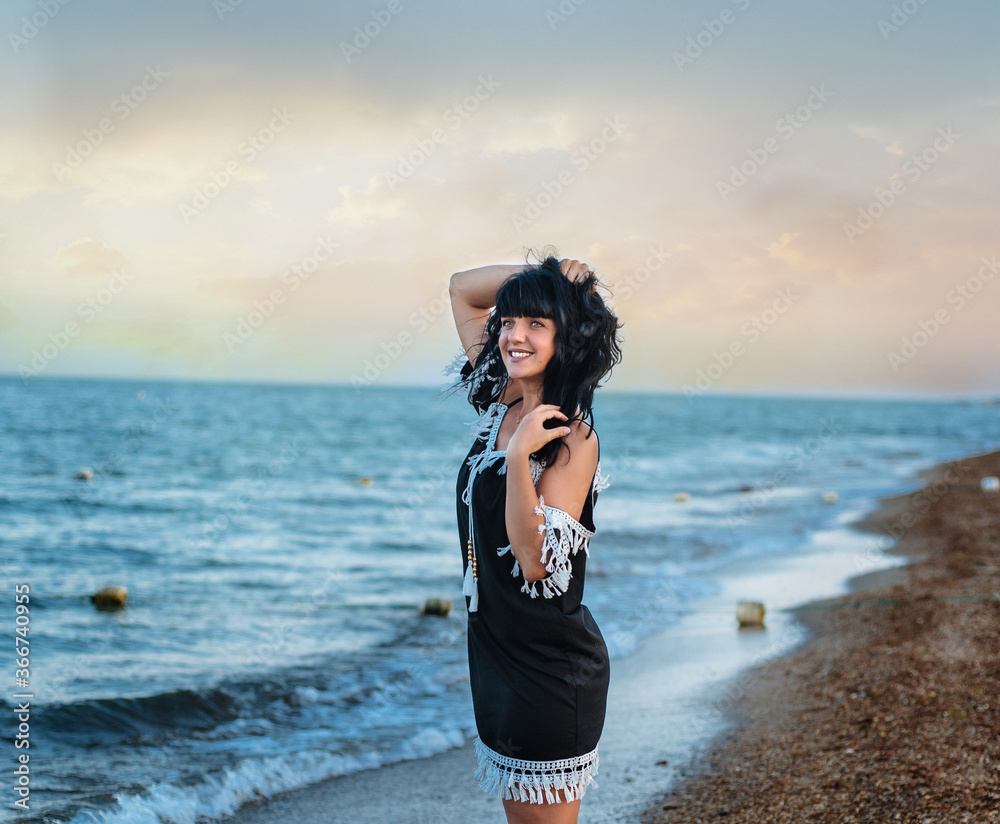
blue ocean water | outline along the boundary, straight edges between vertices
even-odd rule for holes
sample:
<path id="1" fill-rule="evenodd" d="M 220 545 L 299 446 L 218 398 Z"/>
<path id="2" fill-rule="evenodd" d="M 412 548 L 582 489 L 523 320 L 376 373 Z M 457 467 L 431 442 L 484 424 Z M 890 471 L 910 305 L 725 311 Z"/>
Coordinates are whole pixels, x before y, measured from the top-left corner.
<path id="1" fill-rule="evenodd" d="M 463 400 L 428 389 L 317 387 L 132 381 L 0 380 L 0 537 L 8 627 L 14 627 L 14 584 L 30 585 L 32 811 L 27 816 L 6 804 L 0 821 L 189 822 L 222 817 L 250 799 L 327 777 L 459 746 L 474 730 L 467 680 L 460 549 L 455 528 L 454 476 L 471 442 L 471 410 Z M 617 657 L 718 590 L 718 579 L 734 562 L 809 552 L 814 538 L 873 509 L 877 498 L 914 488 L 913 473 L 931 464 L 1000 446 L 999 408 L 984 402 L 913 402 L 605 394 L 596 408 L 604 471 L 613 481 L 598 503 L 585 598 Z M 95 611 L 88 596 L 107 583 L 128 587 L 128 609 L 115 613 Z M 458 608 L 448 619 L 419 616 L 418 607 L 430 596 L 450 597 Z M 13 739 L 13 653 L 1 709 Z"/>

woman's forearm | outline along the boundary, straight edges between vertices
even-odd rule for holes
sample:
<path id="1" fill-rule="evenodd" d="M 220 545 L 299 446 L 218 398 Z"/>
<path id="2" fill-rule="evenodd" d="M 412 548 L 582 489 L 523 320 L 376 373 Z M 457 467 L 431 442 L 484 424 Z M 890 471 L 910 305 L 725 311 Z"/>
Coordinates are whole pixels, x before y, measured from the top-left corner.
<path id="1" fill-rule="evenodd" d="M 510 265 L 502 264 L 480 267 L 462 272 L 455 273 L 450 280 L 450 293 L 453 299 L 459 298 L 472 308 L 484 310 L 492 308 L 495 304 L 496 293 L 501 285 L 512 275 L 524 270 L 524 265 Z"/>
<path id="2" fill-rule="evenodd" d="M 519 564 L 525 580 L 529 582 L 539 580 L 546 576 L 547 570 L 541 562 L 541 553 L 544 537 L 539 531 L 539 527 L 545 523 L 544 518 L 534 511 L 539 504 L 539 500 L 532 477 L 528 457 L 507 454 L 507 479 L 505 521 L 511 548 Z"/>

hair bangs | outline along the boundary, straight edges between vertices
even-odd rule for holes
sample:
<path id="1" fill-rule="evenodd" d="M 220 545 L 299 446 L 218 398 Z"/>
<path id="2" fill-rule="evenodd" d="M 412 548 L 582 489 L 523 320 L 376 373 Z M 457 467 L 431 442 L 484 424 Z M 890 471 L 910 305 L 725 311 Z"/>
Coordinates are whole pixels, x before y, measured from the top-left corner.
<path id="1" fill-rule="evenodd" d="M 551 280 L 530 269 L 507 280 L 498 291 L 496 298 L 496 314 L 500 317 L 530 317 L 551 319 L 556 317 L 558 299 Z"/>

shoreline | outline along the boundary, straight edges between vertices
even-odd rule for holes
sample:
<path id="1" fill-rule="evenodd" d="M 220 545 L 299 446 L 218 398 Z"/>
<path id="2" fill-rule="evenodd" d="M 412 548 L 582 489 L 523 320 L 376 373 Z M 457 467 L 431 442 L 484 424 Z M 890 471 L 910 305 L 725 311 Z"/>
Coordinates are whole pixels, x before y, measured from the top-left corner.
<path id="1" fill-rule="evenodd" d="M 888 553 L 907 558 L 906 565 L 854 577 L 849 595 L 812 602 L 794 612 L 810 633 L 804 645 L 750 670 L 730 715 L 732 724 L 695 763 L 692 777 L 666 791 L 641 819 L 654 824 L 692 824 L 709 821 L 746 822 L 918 822 L 928 824 L 1000 820 L 1000 708 L 996 697 L 1000 666 L 1000 493 L 981 491 L 979 478 L 1000 475 L 1000 451 L 944 462 L 917 475 L 927 483 L 916 491 L 882 500 L 879 507 L 851 525 L 855 530 L 898 538 Z"/>
<path id="2" fill-rule="evenodd" d="M 733 725 L 731 709 L 745 689 L 749 673 L 799 649 L 808 636 L 797 607 L 832 593 L 849 591 L 866 543 L 871 541 L 851 523 L 830 530 L 836 539 L 815 543 L 810 550 L 766 559 L 749 559 L 734 565 L 720 581 L 723 590 L 682 614 L 678 622 L 646 637 L 635 652 L 613 661 L 607 720 L 601 742 L 601 764 L 596 787 L 589 791 L 581 809 L 580 824 L 646 821 L 646 809 L 670 787 L 697 771 L 700 758 Z M 392 763 L 370 770 L 335 777 L 247 803 L 224 820 L 241 824 L 269 824 L 292 819 L 305 824 L 344 822 L 497 822 L 505 821 L 500 801 L 483 793 L 472 778 L 475 761 L 470 740 L 462 746 L 420 759 Z M 738 631 L 735 618 L 735 601 L 748 597 L 764 601 L 768 608 L 767 631 Z M 881 552 L 864 560 L 874 576 L 898 574 L 899 568 Z"/>
<path id="3" fill-rule="evenodd" d="M 772 768 L 760 765 L 784 751 L 797 754 L 801 729 L 794 729 L 779 740 L 767 737 L 792 715 L 789 693 L 799 696 L 829 661 L 850 653 L 848 641 L 857 638 L 853 624 L 879 608 L 838 606 L 904 590 L 913 568 L 929 551 L 912 540 L 920 531 L 915 524 L 895 546 L 865 555 L 863 546 L 873 547 L 871 532 L 898 521 L 949 465 L 989 459 L 992 475 L 1000 472 L 999 453 L 937 465 L 915 476 L 928 484 L 914 492 L 880 500 L 878 507 L 839 529 L 835 545 L 809 553 L 735 566 L 720 592 L 667 628 L 647 637 L 636 651 L 613 662 L 608 717 L 601 743 L 601 770 L 581 809 L 580 824 L 641 821 L 650 824 L 684 824 L 718 820 L 756 822 L 847 821 L 892 821 L 892 816 L 815 818 L 791 811 L 787 792 L 775 790 Z M 290 819 L 304 824 L 408 822 L 504 822 L 500 802 L 481 791 L 472 777 L 475 761 L 471 741 L 445 752 L 333 778 L 248 803 L 225 819 L 236 824 L 269 824 Z M 765 632 L 737 631 L 733 611 L 736 600 L 749 596 L 764 601 L 769 610 Z M 741 811 L 739 800 L 755 789 L 775 800 L 777 812 L 761 813 L 763 801 L 746 796 L 749 812 Z M 819 650 L 822 662 L 808 661 L 805 672 L 796 674 L 795 663 Z M 804 784 L 826 795 L 832 789 L 806 775 Z M 773 717 L 754 716 L 752 708 L 766 706 Z M 745 787 L 736 787 L 740 774 L 754 777 Z M 781 769 L 795 773 L 794 758 Z M 977 483 L 967 491 L 980 496 Z M 761 772 L 768 780 L 756 787 Z M 764 728 L 750 726 L 755 717 Z M 742 741 L 743 752 L 732 749 Z"/>

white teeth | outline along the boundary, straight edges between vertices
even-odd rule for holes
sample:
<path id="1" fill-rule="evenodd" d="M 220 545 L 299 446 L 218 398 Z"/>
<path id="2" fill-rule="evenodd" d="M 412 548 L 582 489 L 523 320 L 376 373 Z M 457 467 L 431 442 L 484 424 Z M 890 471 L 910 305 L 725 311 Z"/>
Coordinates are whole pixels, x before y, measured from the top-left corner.
<path id="1" fill-rule="evenodd" d="M 514 352 L 512 351 L 508 353 L 510 358 L 513 360 L 526 358 L 530 357 L 531 353 L 523 352 Z"/>

